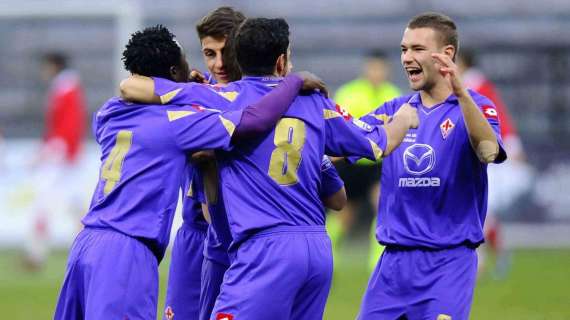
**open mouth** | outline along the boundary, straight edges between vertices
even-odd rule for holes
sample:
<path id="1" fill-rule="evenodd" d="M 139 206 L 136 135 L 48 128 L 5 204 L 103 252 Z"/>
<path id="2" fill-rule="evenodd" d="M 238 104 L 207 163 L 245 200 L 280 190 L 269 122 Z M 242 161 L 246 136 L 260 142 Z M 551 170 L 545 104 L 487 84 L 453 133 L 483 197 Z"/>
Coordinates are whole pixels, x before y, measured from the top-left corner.
<path id="1" fill-rule="evenodd" d="M 408 76 L 408 77 L 412 82 L 419 81 L 423 73 L 423 72 L 421 68 L 413 67 L 407 67 L 406 69 Z"/>

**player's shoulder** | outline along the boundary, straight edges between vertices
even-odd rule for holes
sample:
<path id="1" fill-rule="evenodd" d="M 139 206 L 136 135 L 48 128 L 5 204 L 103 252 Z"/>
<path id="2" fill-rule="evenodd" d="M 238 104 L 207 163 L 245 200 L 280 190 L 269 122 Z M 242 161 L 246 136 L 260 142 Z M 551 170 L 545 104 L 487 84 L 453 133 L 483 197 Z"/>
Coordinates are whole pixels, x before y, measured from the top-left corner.
<path id="1" fill-rule="evenodd" d="M 494 106 L 494 103 L 487 97 L 473 90 L 469 89 L 468 88 L 468 92 L 472 98 L 475 103 L 476 104 L 480 107 L 485 106 Z"/>

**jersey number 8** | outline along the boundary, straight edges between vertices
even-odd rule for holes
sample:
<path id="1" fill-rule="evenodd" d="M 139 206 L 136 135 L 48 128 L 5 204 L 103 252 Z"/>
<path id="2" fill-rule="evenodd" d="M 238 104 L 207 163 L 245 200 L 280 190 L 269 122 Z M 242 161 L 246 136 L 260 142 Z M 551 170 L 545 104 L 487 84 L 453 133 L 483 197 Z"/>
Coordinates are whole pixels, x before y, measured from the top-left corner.
<path id="1" fill-rule="evenodd" d="M 302 149 L 305 143 L 306 133 L 305 123 L 299 119 L 293 118 L 282 118 L 277 124 L 275 130 L 274 143 L 276 147 L 273 151 L 271 155 L 268 175 L 276 182 L 281 185 L 292 185 L 298 183 L 298 178 L 297 171 L 302 159 L 301 155 Z"/>

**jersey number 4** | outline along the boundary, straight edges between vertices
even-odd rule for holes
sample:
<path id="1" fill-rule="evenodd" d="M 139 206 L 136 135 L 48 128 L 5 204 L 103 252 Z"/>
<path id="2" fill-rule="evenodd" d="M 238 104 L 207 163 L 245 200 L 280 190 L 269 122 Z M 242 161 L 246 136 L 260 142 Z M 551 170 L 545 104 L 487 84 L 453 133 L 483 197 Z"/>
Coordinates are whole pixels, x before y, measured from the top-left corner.
<path id="1" fill-rule="evenodd" d="M 118 181 L 120 181 L 122 168 L 125 157 L 132 145 L 132 131 L 122 130 L 117 133 L 115 144 L 107 158 L 101 170 L 101 180 L 105 181 L 104 194 L 107 195 L 112 191 Z"/>
<path id="2" fill-rule="evenodd" d="M 275 129 L 274 144 L 276 146 L 271 155 L 268 175 L 276 182 L 281 185 L 292 185 L 298 183 L 298 178 L 297 171 L 302 159 L 301 155 L 302 149 L 305 143 L 306 133 L 305 123 L 299 119 L 293 118 L 282 118 L 277 124 Z"/>

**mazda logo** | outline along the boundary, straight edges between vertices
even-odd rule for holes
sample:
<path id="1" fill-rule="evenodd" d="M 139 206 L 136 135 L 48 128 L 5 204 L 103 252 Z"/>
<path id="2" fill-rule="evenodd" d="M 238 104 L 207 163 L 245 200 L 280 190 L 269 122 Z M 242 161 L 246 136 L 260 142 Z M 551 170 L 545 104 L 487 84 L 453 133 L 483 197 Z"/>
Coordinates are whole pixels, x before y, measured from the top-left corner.
<path id="1" fill-rule="evenodd" d="M 415 144 L 410 146 L 404 151 L 403 158 L 404 166 L 406 171 L 411 174 L 419 176 L 424 174 L 430 171 L 434 168 L 436 159 L 434 149 L 430 145 L 424 144 Z"/>

